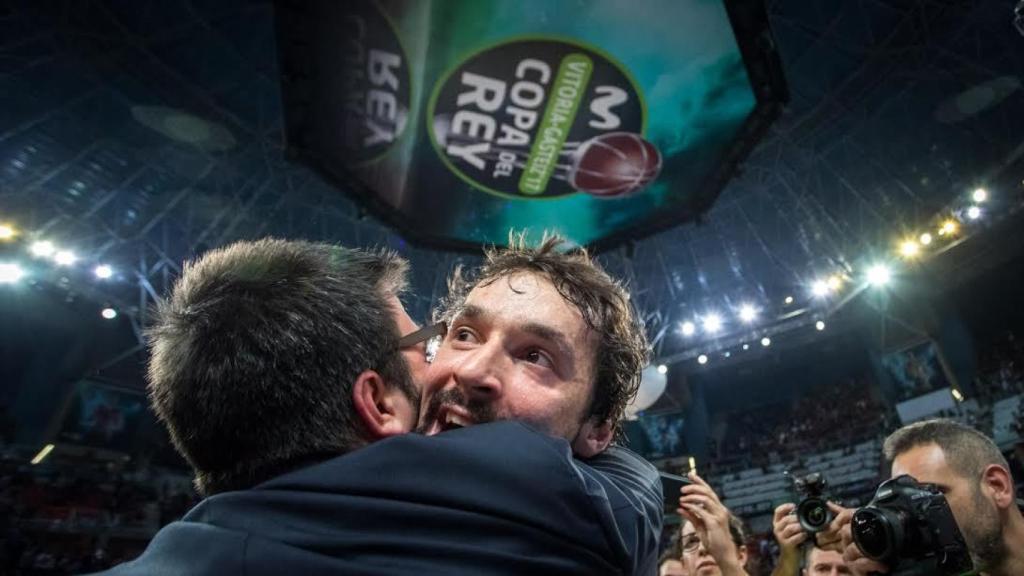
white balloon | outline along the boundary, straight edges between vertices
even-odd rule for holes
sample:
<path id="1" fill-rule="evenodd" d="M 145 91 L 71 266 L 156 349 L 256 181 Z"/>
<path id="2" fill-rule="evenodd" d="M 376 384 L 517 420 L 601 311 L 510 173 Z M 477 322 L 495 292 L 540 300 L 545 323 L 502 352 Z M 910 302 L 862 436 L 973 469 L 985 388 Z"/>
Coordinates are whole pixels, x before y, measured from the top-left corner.
<path id="1" fill-rule="evenodd" d="M 626 406 L 625 413 L 626 417 L 631 420 L 637 418 L 637 413 L 646 409 L 655 403 L 665 391 L 667 380 L 667 375 L 660 373 L 655 365 L 651 365 L 643 370 L 641 382 L 636 397 Z"/>

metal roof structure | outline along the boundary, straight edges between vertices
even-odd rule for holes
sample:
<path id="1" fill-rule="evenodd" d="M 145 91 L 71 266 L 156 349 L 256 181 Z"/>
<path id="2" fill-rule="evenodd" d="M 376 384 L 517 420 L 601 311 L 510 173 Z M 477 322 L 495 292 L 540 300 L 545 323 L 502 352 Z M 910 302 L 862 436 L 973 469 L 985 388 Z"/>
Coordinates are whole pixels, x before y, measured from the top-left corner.
<path id="1" fill-rule="evenodd" d="M 264 1 L 26 1 L 0 12 L 0 216 L 22 231 L 21 247 L 43 238 L 73 249 L 80 259 L 69 269 L 33 262 L 34 278 L 119 309 L 130 319 L 137 340 L 99 364 L 109 365 L 144 354 L 140 336 L 150 304 L 171 285 L 184 260 L 232 240 L 270 235 L 392 247 L 411 258 L 413 269 L 412 313 L 423 317 L 444 291 L 446 275 L 458 261 L 472 262 L 474 257 L 419 249 L 375 221 L 341 192 L 284 158 L 271 3 Z M 1024 187 L 1024 37 L 1013 25 L 1013 3 L 1000 0 L 845 0 L 841 2 L 772 1 L 767 4 L 792 98 L 785 112 L 702 220 L 659 233 L 601 255 L 609 270 L 629 280 L 638 305 L 647 313 L 659 357 L 684 358 L 696 348 L 676 333 L 679 323 L 718 310 L 735 327 L 734 310 L 747 301 L 762 311 L 759 327 L 735 332 L 740 339 L 811 321 L 830 309 L 809 301 L 808 288 L 814 281 L 837 273 L 853 285 L 871 257 L 891 252 L 896 239 L 925 231 L 966 206 L 964 197 L 981 185 L 991 192 L 987 215 L 1016 213 Z M 96 282 L 90 271 L 99 262 L 113 266 L 114 277 Z M 812 312 L 792 315 L 783 303 L 793 295 L 793 309 Z"/>

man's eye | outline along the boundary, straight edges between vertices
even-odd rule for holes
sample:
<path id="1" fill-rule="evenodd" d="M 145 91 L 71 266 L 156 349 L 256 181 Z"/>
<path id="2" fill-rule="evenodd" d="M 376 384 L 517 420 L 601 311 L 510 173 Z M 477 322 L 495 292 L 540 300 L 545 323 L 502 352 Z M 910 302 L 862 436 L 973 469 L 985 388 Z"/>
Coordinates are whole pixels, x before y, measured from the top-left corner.
<path id="1" fill-rule="evenodd" d="M 553 365 L 549 357 L 545 355 L 541 350 L 533 349 L 526 352 L 523 357 L 527 362 L 551 368 Z"/>
<path id="2" fill-rule="evenodd" d="M 453 336 L 453 340 L 461 342 L 470 342 L 475 341 L 475 337 L 471 331 L 464 328 L 460 328 L 455 330 Z"/>

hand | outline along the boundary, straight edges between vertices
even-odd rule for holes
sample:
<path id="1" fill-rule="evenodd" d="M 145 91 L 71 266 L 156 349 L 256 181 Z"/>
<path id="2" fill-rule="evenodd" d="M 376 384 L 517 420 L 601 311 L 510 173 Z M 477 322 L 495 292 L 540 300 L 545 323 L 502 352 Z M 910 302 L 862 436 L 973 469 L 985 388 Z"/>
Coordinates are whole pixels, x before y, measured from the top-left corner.
<path id="1" fill-rule="evenodd" d="M 679 513 L 693 524 L 703 546 L 709 555 L 713 557 L 724 575 L 742 568 L 739 564 L 739 558 L 729 530 L 729 512 L 706 482 L 695 472 L 691 471 L 688 475 L 693 484 L 681 487 L 681 492 Z"/>
<path id="2" fill-rule="evenodd" d="M 785 503 L 775 508 L 773 519 L 773 532 L 783 556 L 798 555 L 800 545 L 807 540 L 808 534 L 801 526 L 797 517 L 791 513 L 797 508 L 794 503 Z"/>
<path id="3" fill-rule="evenodd" d="M 843 560 L 854 576 L 867 576 L 872 573 L 878 573 L 885 574 L 889 572 L 889 568 L 885 565 L 881 563 L 865 557 L 857 546 L 852 537 L 852 531 L 850 523 L 848 519 L 846 523 L 840 530 L 841 540 L 841 544 L 843 548 Z"/>
<path id="4" fill-rule="evenodd" d="M 841 533 L 843 528 L 850 525 L 855 510 L 851 508 L 845 508 L 829 501 L 827 505 L 829 509 L 833 514 L 834 518 L 826 528 L 817 534 L 816 543 L 817 547 L 823 550 L 830 550 L 843 553 L 845 546 L 843 542 Z"/>

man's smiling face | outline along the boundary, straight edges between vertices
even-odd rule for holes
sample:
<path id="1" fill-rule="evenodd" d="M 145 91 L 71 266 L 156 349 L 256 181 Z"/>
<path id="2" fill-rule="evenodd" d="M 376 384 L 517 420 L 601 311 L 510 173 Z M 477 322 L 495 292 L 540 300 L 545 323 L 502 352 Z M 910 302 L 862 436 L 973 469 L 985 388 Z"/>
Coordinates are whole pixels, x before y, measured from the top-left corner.
<path id="1" fill-rule="evenodd" d="M 420 430 L 432 434 L 451 428 L 494 420 L 519 419 L 546 433 L 572 441 L 579 435 L 587 416 L 594 388 L 598 337 L 589 327 L 576 307 L 566 301 L 546 277 L 524 272 L 501 277 L 470 292 L 463 306 L 452 320 L 431 368 L 425 385 Z"/>

